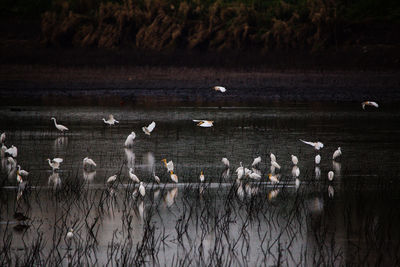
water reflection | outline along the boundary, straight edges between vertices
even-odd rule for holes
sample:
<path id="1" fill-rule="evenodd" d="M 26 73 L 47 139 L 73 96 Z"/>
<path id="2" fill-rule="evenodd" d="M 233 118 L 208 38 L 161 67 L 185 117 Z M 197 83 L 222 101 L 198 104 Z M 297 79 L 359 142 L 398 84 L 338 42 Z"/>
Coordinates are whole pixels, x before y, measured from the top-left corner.
<path id="1" fill-rule="evenodd" d="M 89 171 L 83 170 L 83 179 L 87 182 L 92 182 L 94 179 L 96 175 L 96 171 Z"/>
<path id="2" fill-rule="evenodd" d="M 334 160 L 332 162 L 332 167 L 335 173 L 335 177 L 340 177 L 341 175 L 341 163 Z"/>
<path id="3" fill-rule="evenodd" d="M 61 179 L 58 172 L 54 172 L 49 176 L 48 181 L 48 185 L 53 187 L 53 190 L 59 189 L 61 186 Z"/>
<path id="4" fill-rule="evenodd" d="M 67 147 L 68 143 L 68 138 L 67 136 L 63 136 L 61 137 L 57 137 L 54 141 L 54 149 L 61 149 Z"/>
<path id="5" fill-rule="evenodd" d="M 315 178 L 318 179 L 320 178 L 321 174 L 321 170 L 319 166 L 316 166 L 315 169 Z"/>
<path id="6" fill-rule="evenodd" d="M 135 153 L 134 153 L 132 148 L 124 148 L 126 160 L 126 162 L 128 169 L 130 168 L 134 169 L 135 167 Z"/>
<path id="7" fill-rule="evenodd" d="M 166 195 L 165 196 L 164 201 L 167 207 L 171 207 L 174 203 L 178 193 L 178 188 L 176 187 L 167 191 Z"/>

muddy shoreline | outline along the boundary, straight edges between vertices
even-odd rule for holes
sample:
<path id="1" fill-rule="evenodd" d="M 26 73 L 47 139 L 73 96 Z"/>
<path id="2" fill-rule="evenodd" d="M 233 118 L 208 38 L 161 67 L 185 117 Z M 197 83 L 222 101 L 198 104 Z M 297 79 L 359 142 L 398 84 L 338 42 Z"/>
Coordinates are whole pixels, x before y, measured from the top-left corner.
<path id="1" fill-rule="evenodd" d="M 400 103 L 400 71 L 309 71 L 299 70 L 295 71 L 247 70 L 219 68 L 157 67 L 111 67 L 107 68 L 83 67 L 63 67 L 28 65 L 1 65 L 0 70 L 0 98 L 2 105 L 106 105 L 117 106 L 122 105 L 145 106 L 261 106 L 269 103 L 280 102 L 359 102 L 370 99 L 390 104 Z M 222 85 L 228 88 L 227 93 L 223 94 L 210 89 L 215 85 Z"/>

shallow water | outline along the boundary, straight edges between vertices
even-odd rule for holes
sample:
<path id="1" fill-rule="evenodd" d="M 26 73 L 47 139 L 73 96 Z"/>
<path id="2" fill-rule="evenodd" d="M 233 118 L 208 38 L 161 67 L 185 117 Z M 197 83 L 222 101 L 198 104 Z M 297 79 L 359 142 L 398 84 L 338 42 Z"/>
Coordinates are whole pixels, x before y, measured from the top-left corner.
<path id="1" fill-rule="evenodd" d="M 0 232 L 2 237 L 12 236 L 10 243 L 3 241 L 6 249 L 0 254 L 1 263 L 32 261 L 39 264 L 80 263 L 118 264 L 179 265 L 266 265 L 362 265 L 380 263 L 392 265 L 399 263 L 400 235 L 395 226 L 400 222 L 400 216 L 397 208 L 400 167 L 398 163 L 400 142 L 399 113 L 394 109 L 362 110 L 359 105 L 314 103 L 309 105 L 291 104 L 269 106 L 262 108 L 197 108 L 139 109 L 92 107 L 1 107 L 0 125 L 7 135 L 6 146 L 18 146 L 17 164 L 29 172 L 28 182 L 31 188 L 16 202 L 18 192 L 15 172 L 7 172 L 6 159 L 2 161 L 1 217 Z M 262 174 L 262 180 L 236 182 L 234 171 L 242 161 L 247 168 L 258 155 L 263 158 L 258 167 Z M 133 167 L 138 177 L 145 182 L 147 192 L 145 198 L 131 197 L 136 187 L 129 182 L 128 167 Z M 275 153 L 281 166 L 279 186 L 266 181 L 270 169 L 269 152 Z M 313 148 L 300 142 L 299 139 L 324 142 L 325 146 L 319 153 L 322 158 L 318 176 L 314 160 L 315 152 Z M 162 162 L 163 158 L 173 160 L 180 184 L 172 184 Z M 30 227 L 19 233 L 13 227 L 20 225 L 13 216 L 15 211 L 22 212 L 30 218 L 25 224 Z M 291 153 L 299 157 L 300 187 L 296 188 L 292 172 Z M 84 173 L 81 160 L 87 155 L 97 163 L 96 172 Z M 56 157 L 64 158 L 60 170 L 54 174 L 45 159 Z M 71 130 L 64 135 L 58 133 L 50 119 L 52 115 Z M 214 128 L 199 128 L 191 119 L 208 119 L 216 121 Z M 123 143 L 132 130 L 137 134 L 133 149 L 125 149 Z M 140 129 L 154 120 L 158 124 L 151 136 L 146 136 Z M 112 113 L 121 123 L 109 128 L 102 119 Z M 231 162 L 230 177 L 223 175 L 225 169 L 220 160 L 226 156 Z M 119 173 L 118 181 L 112 188 L 105 185 L 106 178 Z M 64 240 L 66 233 L 71 226 L 76 230 L 73 241 Z M 340 146 L 344 155 L 336 161 L 332 161 L 332 154 Z M 154 170 L 163 183 L 154 187 L 152 176 Z M 204 171 L 206 182 L 203 187 L 198 184 L 200 171 Z M 335 171 L 334 182 L 328 182 L 327 172 Z M 38 254 L 34 241 L 41 250 Z"/>

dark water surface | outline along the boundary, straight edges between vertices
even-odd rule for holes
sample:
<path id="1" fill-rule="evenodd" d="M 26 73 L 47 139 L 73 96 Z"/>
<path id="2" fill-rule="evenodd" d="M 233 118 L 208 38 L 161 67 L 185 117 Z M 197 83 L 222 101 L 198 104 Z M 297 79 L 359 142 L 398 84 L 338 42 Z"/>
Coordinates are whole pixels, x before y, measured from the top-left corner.
<path id="1" fill-rule="evenodd" d="M 315 103 L 307 105 L 286 104 L 254 108 L 184 108 L 140 109 L 90 107 L 1 107 L 0 130 L 7 133 L 6 146 L 18 146 L 17 164 L 30 173 L 27 179 L 30 186 L 17 202 L 18 188 L 15 172 L 8 165 L 6 157 L 2 159 L 0 233 L 3 239 L 0 264 L 56 265 L 60 264 L 139 265 L 183 266 L 194 265 L 273 266 L 281 264 L 285 266 L 324 266 L 379 265 L 392 266 L 400 264 L 400 213 L 397 207 L 399 199 L 400 115 L 397 109 L 383 107 L 363 111 L 360 105 Z M 235 171 L 241 161 L 248 168 L 257 155 L 263 158 L 258 168 L 263 175 L 260 181 L 249 180 L 237 181 Z M 270 169 L 270 152 L 275 154 L 281 167 L 280 185 L 273 185 L 266 179 Z M 146 194 L 144 198 L 136 196 L 136 186 L 129 182 L 128 167 L 133 167 L 137 176 L 146 184 Z M 312 147 L 301 143 L 299 139 L 324 142 L 325 146 L 319 153 L 322 159 L 318 170 L 314 162 L 316 153 Z M 173 185 L 161 161 L 163 158 L 173 160 L 180 184 Z M 300 186 L 296 188 L 292 172 L 291 153 L 299 158 Z M 83 172 L 82 161 L 87 155 L 97 163 L 96 172 Z M 59 172 L 53 173 L 45 159 L 59 157 L 64 159 Z M 216 121 L 213 128 L 198 128 L 192 119 L 207 119 Z M 133 149 L 124 149 L 124 141 L 132 130 L 137 135 Z M 54 117 L 70 129 L 65 135 L 59 133 L 50 119 Z M 154 121 L 158 124 L 151 136 L 146 136 L 140 128 Z M 112 113 L 120 123 L 112 127 L 107 126 L 101 121 Z M 225 156 L 231 161 L 230 176 L 223 175 L 225 169 L 220 160 Z M 105 185 L 106 178 L 119 173 L 118 182 L 112 187 Z M 336 161 L 332 161 L 332 154 L 340 145 L 343 155 Z M 152 170 L 161 178 L 161 185 L 153 185 Z M 19 223 L 14 212 L 20 212 L 30 218 Z M 74 228 L 74 237 L 69 241 L 65 236 L 70 228 Z M 200 171 L 204 171 L 206 183 L 199 185 Z M 333 183 L 327 180 L 328 171 L 335 171 Z"/>

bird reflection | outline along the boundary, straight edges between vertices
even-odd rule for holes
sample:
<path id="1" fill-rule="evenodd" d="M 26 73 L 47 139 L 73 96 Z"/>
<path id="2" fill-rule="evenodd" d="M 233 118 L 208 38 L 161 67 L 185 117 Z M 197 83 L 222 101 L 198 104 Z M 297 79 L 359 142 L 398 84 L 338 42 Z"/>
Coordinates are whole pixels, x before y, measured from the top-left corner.
<path id="1" fill-rule="evenodd" d="M 49 186 L 53 186 L 53 190 L 55 190 L 61 187 L 61 179 L 58 172 L 54 172 L 49 176 L 48 180 L 48 184 Z"/>
<path id="2" fill-rule="evenodd" d="M 243 200 L 245 193 L 244 188 L 243 190 L 242 182 L 239 182 L 239 185 L 237 189 L 237 195 L 239 198 L 239 199 Z"/>
<path id="3" fill-rule="evenodd" d="M 148 152 L 143 155 L 143 160 L 145 167 L 149 172 L 149 173 L 153 173 L 155 160 L 154 155 L 152 152 Z"/>
<path id="4" fill-rule="evenodd" d="M 329 185 L 328 188 L 328 194 L 329 198 L 333 198 L 334 196 L 334 189 L 332 185 Z"/>
<path id="5" fill-rule="evenodd" d="M 84 180 L 88 182 L 92 182 L 94 180 L 96 173 L 96 171 L 90 171 L 92 172 L 84 170 L 83 171 L 83 176 Z"/>
<path id="6" fill-rule="evenodd" d="M 138 209 L 141 222 L 142 220 L 143 222 L 144 216 L 144 202 L 142 201 L 141 200 L 139 204 L 138 202 Z"/>
<path id="7" fill-rule="evenodd" d="M 129 148 L 125 148 L 124 151 L 125 149 L 125 154 L 127 163 L 127 167 L 130 168 L 134 169 L 135 165 L 135 152 L 134 154 L 133 149 Z"/>
<path id="8" fill-rule="evenodd" d="M 178 192 L 178 188 L 176 187 L 168 191 L 164 199 L 165 203 L 167 207 L 171 207 L 173 205 Z"/>
<path id="9" fill-rule="evenodd" d="M 324 204 L 322 199 L 317 197 L 308 202 L 308 207 L 311 212 L 314 213 L 318 214 L 322 212 L 324 208 Z"/>
<path id="10" fill-rule="evenodd" d="M 54 148 L 63 148 L 67 146 L 68 144 L 68 137 L 64 136 L 60 137 L 59 137 L 54 140 Z"/>
<path id="11" fill-rule="evenodd" d="M 153 195 L 154 200 L 157 199 L 158 199 L 160 193 L 160 189 L 156 189 L 158 190 L 154 190 Z"/>
<path id="12" fill-rule="evenodd" d="M 315 178 L 318 179 L 319 179 L 321 175 L 321 171 L 319 167 L 317 165 L 315 168 Z"/>
<path id="13" fill-rule="evenodd" d="M 228 180 L 230 177 L 230 170 L 231 169 L 227 168 L 223 171 L 222 176 L 222 177 L 224 180 Z"/>
<path id="14" fill-rule="evenodd" d="M 294 177 L 298 177 L 300 174 L 300 170 L 296 164 L 294 167 L 293 165 L 292 172 L 292 176 Z"/>
<path id="15" fill-rule="evenodd" d="M 279 189 L 277 189 L 270 191 L 268 194 L 268 200 L 271 200 L 277 197 L 279 193 Z"/>

